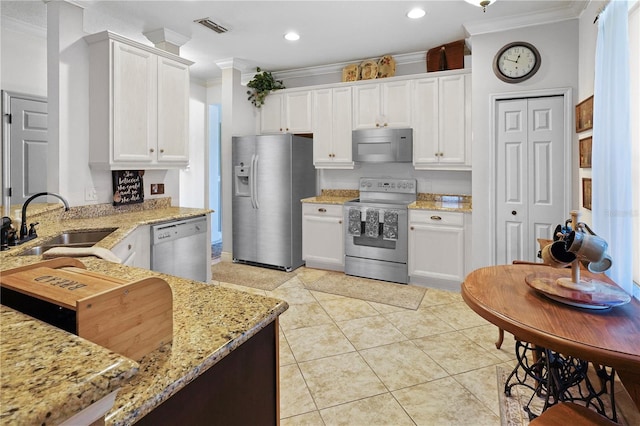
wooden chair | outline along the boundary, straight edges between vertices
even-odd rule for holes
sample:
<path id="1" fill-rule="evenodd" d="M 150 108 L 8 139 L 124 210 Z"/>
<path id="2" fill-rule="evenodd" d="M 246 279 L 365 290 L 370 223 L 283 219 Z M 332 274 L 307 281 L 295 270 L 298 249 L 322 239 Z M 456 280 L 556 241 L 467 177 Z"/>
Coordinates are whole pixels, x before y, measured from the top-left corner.
<path id="1" fill-rule="evenodd" d="M 616 426 L 618 424 L 593 410 L 574 403 L 562 402 L 552 406 L 546 410 L 539 416 L 530 422 L 530 426 L 561 426 L 574 425 L 587 426 L 591 425 L 602 426 Z"/>

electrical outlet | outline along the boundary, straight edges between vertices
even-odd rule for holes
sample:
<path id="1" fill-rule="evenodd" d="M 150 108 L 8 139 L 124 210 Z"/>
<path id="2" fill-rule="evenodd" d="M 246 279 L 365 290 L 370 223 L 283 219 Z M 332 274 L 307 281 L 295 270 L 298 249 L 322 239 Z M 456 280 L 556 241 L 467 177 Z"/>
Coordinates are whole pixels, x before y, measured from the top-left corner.
<path id="1" fill-rule="evenodd" d="M 85 201 L 97 201 L 98 198 L 96 189 L 93 187 L 88 187 L 86 188 L 85 189 Z"/>
<path id="2" fill-rule="evenodd" d="M 164 193 L 164 184 L 160 184 L 162 183 L 158 184 L 151 184 L 151 195 L 165 194 Z"/>

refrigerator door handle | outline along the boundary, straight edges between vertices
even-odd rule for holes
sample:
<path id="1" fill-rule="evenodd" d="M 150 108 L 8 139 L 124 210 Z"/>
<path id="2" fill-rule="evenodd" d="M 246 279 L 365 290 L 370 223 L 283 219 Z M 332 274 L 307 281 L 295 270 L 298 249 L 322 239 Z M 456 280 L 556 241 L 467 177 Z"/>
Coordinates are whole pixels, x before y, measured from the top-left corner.
<path id="1" fill-rule="evenodd" d="M 250 198 L 252 206 L 252 208 L 256 209 L 254 198 L 255 200 L 254 190 L 255 192 L 254 185 L 255 161 L 255 154 L 252 154 L 251 160 L 251 164 L 249 174 L 249 182 Z"/>
<path id="2" fill-rule="evenodd" d="M 252 182 L 253 193 L 254 205 L 256 209 L 260 208 L 258 200 L 258 191 L 257 184 L 258 180 L 257 177 L 258 173 L 259 157 L 258 155 L 255 155 L 254 166 L 252 169 L 253 173 L 253 184 Z"/>

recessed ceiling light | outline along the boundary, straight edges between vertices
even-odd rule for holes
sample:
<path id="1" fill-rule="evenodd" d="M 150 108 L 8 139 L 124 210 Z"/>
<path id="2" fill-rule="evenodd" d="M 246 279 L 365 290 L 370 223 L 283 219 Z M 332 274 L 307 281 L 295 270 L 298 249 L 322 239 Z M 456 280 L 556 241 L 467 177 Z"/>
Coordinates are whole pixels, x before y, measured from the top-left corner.
<path id="1" fill-rule="evenodd" d="M 284 35 L 284 37 L 285 39 L 291 41 L 296 41 L 300 39 L 300 35 L 294 32 L 289 32 Z"/>
<path id="2" fill-rule="evenodd" d="M 411 18 L 412 19 L 418 19 L 423 17 L 426 13 L 423 9 L 419 8 L 414 8 L 407 13 L 407 17 Z"/>

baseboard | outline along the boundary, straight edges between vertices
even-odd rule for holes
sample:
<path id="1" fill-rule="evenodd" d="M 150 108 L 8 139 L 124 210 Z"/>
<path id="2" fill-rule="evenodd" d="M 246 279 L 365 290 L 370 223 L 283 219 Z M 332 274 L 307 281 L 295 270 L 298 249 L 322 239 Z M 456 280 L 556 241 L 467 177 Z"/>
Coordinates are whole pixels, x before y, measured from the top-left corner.
<path id="1" fill-rule="evenodd" d="M 460 292 L 461 286 L 461 282 L 452 280 L 448 280 L 435 278 L 409 277 L 409 284 L 418 286 L 431 288 L 449 291 L 454 292 Z"/>

